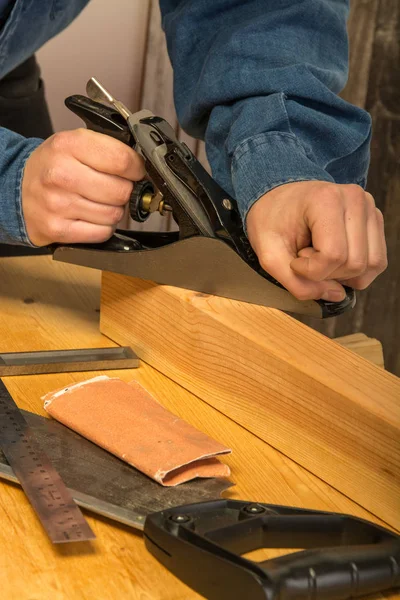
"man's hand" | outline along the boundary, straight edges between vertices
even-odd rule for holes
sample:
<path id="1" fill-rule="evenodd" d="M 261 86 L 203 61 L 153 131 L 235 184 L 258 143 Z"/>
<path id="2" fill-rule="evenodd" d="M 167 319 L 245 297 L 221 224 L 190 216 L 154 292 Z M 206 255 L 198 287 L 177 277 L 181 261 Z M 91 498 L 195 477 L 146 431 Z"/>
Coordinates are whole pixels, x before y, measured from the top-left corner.
<path id="1" fill-rule="evenodd" d="M 144 178 L 145 171 L 142 159 L 133 149 L 109 136 L 84 129 L 77 130 L 57 133 L 40 145 L 31 155 L 26 163 L 22 185 L 22 199 L 23 213 L 28 235 L 32 243 L 38 246 L 43 246 L 54 242 L 73 243 L 93 243 L 105 241 L 111 236 L 122 217 L 133 187 L 133 182 Z"/>
<path id="2" fill-rule="evenodd" d="M 249 240 L 259 259 L 262 267 L 300 300 L 320 299 L 339 302 L 345 295 L 341 282 L 356 289 L 364 289 L 388 266 L 382 213 L 376 208 L 373 197 L 357 185 L 341 185 L 325 182 L 311 181 L 286 184 L 267 193 L 252 206 L 247 217 L 247 227 Z"/>

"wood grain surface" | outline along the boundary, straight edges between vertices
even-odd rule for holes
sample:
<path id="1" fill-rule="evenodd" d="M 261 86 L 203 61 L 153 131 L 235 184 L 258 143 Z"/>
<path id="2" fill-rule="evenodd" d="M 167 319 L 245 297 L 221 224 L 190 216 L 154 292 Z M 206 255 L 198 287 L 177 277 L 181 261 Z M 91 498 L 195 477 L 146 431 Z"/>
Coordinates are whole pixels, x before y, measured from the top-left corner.
<path id="1" fill-rule="evenodd" d="M 400 509 L 400 380 L 278 310 L 263 307 L 148 282 L 111 273 L 104 273 L 102 285 L 101 331 L 121 345 L 131 345 L 138 356 L 315 474 L 394 526 L 399 523 Z"/>
<path id="2" fill-rule="evenodd" d="M 355 333 L 333 339 L 334 341 L 342 345 L 378 366 L 384 367 L 384 357 L 382 343 L 378 340 L 367 336 L 363 333 Z"/>
<path id="3" fill-rule="evenodd" d="M 145 549 L 141 535 L 128 528 L 98 517 L 87 516 L 98 538 L 93 544 L 58 547 L 50 544 L 19 486 L 0 481 L 0 539 L 3 550 L 0 554 L 1 598 L 5 600 L 147 600 L 191 600 L 199 597 L 160 566 Z M 100 275 L 95 271 L 51 261 L 50 257 L 4 258 L 0 261 L 0 352 L 113 346 L 113 342 L 99 332 Z M 107 375 L 122 377 L 125 381 L 138 380 L 166 407 L 216 439 L 232 447 L 234 453 L 225 459 L 232 469 L 232 479 L 236 484 L 230 494 L 237 498 L 344 512 L 377 521 L 370 513 L 241 427 L 143 362 L 139 369 L 123 371 L 108 371 Z M 84 373 L 11 377 L 4 380 L 19 407 L 45 415 L 40 398 L 47 392 L 99 373 Z M 379 594 L 368 598 L 400 597 Z"/>

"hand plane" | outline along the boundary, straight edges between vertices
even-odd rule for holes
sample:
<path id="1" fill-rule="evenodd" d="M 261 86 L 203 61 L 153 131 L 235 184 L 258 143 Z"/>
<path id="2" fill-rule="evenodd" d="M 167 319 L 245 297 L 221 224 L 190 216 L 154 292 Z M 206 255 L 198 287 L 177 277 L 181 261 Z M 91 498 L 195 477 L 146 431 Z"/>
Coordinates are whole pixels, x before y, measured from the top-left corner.
<path id="1" fill-rule="evenodd" d="M 355 291 L 347 287 L 345 300 L 336 303 L 321 300 L 298 301 L 275 279 L 261 268 L 259 261 L 246 236 L 236 201 L 226 193 L 208 173 L 185 144 L 178 140 L 175 132 L 168 122 L 147 110 L 132 113 L 109 93 L 96 79 L 92 77 L 86 88 L 88 96 L 72 95 L 65 100 L 66 106 L 81 118 L 91 130 L 110 135 L 134 148 L 144 159 L 147 178 L 135 184 L 129 203 L 130 215 L 135 222 L 143 223 L 154 211 L 164 215 L 171 214 L 180 231 L 152 232 L 119 230 L 107 241 L 101 244 L 57 245 L 52 256 L 57 260 L 136 277 L 164 284 L 280 309 L 284 311 L 324 318 L 338 315 L 355 306 Z"/>

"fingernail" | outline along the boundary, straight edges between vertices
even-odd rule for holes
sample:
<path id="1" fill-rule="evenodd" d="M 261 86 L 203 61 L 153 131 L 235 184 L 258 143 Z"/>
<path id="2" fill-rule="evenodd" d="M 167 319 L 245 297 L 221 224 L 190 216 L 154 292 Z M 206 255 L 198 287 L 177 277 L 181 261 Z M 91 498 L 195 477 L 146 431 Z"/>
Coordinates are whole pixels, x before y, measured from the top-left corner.
<path id="1" fill-rule="evenodd" d="M 331 290 L 329 290 L 322 295 L 321 298 L 322 299 L 326 301 L 335 302 L 339 302 L 343 300 L 344 300 L 345 296 L 346 295 L 344 289 L 343 291 L 335 289 Z"/>

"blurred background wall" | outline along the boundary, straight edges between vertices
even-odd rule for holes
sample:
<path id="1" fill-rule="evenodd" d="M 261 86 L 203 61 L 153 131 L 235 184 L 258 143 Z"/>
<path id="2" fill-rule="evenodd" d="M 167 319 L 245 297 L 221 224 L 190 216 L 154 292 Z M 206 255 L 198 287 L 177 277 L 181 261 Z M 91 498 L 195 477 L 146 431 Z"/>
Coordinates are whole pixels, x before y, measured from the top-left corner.
<path id="1" fill-rule="evenodd" d="M 148 0 L 118 0 L 114 3 L 107 0 L 92 0 L 79 16 L 68 28 L 55 38 L 49 41 L 37 54 L 46 88 L 46 93 L 55 130 L 61 130 L 81 126 L 82 122 L 64 106 L 64 99 L 71 94 L 85 94 L 86 81 L 94 75 L 118 97 L 122 99 L 133 110 L 137 110 L 139 105 L 146 43 L 149 5 Z"/>

